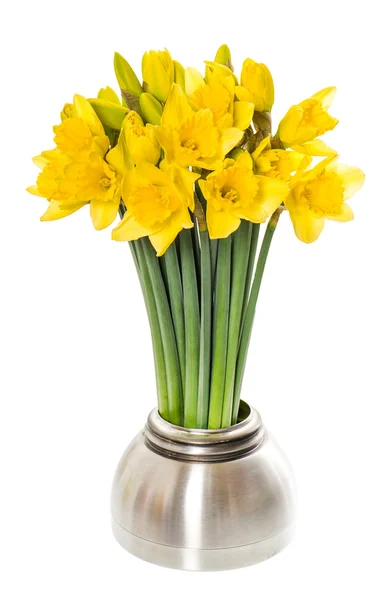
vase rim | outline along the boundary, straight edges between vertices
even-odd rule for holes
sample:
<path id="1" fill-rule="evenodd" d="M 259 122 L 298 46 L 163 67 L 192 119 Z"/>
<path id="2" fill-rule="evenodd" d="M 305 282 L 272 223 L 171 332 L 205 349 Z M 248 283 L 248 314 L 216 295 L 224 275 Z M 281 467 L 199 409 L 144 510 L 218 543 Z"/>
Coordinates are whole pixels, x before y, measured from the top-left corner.
<path id="1" fill-rule="evenodd" d="M 264 429 L 259 412 L 242 400 L 239 414 L 247 415 L 236 424 L 226 428 L 218 429 L 191 429 L 170 423 L 162 418 L 157 409 L 153 409 L 149 415 L 144 432 L 147 444 L 154 450 L 170 457 L 186 460 L 208 461 L 227 460 L 238 457 L 251 450 L 261 443 L 264 436 Z"/>

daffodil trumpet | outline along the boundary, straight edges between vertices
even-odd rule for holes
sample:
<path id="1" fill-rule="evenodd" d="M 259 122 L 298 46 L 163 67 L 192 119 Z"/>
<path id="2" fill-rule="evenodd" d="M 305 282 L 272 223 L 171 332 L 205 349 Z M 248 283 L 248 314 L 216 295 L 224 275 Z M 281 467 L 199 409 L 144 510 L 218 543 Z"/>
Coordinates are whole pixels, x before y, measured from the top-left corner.
<path id="1" fill-rule="evenodd" d="M 340 164 L 337 153 L 320 138 L 339 123 L 328 111 L 336 90 L 330 86 L 291 107 L 273 134 L 271 116 L 274 100 L 274 84 L 269 68 L 247 57 L 238 78 L 234 72 L 230 50 L 224 44 L 201 71 L 174 60 L 168 50 L 146 52 L 142 61 L 142 78 L 138 77 L 126 59 L 116 52 L 114 63 L 120 95 L 107 85 L 89 100 L 78 94 L 60 111 L 61 122 L 54 127 L 54 147 L 33 159 L 40 171 L 35 185 L 27 190 L 49 202 L 40 220 L 55 221 L 89 206 L 91 221 L 97 231 L 112 226 L 112 240 L 128 242 L 143 292 L 152 338 L 159 414 L 169 422 L 192 429 L 221 429 L 237 423 L 242 385 L 258 297 L 270 247 L 281 215 L 288 213 L 298 240 L 309 244 L 318 239 L 327 221 L 348 222 L 354 218 L 348 201 L 365 181 L 361 169 Z"/>

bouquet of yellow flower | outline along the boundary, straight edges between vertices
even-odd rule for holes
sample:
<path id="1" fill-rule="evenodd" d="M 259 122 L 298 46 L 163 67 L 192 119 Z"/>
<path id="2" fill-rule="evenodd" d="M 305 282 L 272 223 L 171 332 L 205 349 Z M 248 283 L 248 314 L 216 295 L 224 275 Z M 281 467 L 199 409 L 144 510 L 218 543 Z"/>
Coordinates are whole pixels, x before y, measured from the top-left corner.
<path id="1" fill-rule="evenodd" d="M 274 83 L 267 67 L 250 59 L 244 60 L 239 80 L 234 73 L 228 46 L 220 46 L 214 61 L 206 61 L 204 75 L 194 68 L 183 68 L 167 50 L 143 54 L 141 84 L 128 62 L 117 52 L 113 61 L 122 99 L 109 87 L 100 89 L 97 98 L 87 99 L 78 95 L 62 109 L 61 124 L 54 127 L 54 149 L 43 152 L 33 160 L 41 170 L 36 183 L 29 191 L 48 200 L 48 208 L 40 220 L 51 221 L 65 217 L 88 205 L 94 227 L 98 230 L 111 226 L 119 215 L 121 220 L 112 230 L 112 240 L 129 242 L 147 308 L 153 343 L 159 413 L 166 421 L 192 429 L 225 429 L 238 421 L 242 382 L 256 305 L 267 256 L 281 213 L 288 212 L 298 239 L 309 244 L 319 237 L 326 219 L 344 222 L 354 218 L 347 201 L 362 185 L 365 177 L 360 169 L 339 164 L 337 154 L 318 137 L 337 126 L 338 121 L 327 113 L 336 89 L 330 86 L 290 108 L 273 135 L 270 113 L 274 102 Z M 262 223 L 266 223 L 263 239 L 258 250 L 259 232 Z"/>

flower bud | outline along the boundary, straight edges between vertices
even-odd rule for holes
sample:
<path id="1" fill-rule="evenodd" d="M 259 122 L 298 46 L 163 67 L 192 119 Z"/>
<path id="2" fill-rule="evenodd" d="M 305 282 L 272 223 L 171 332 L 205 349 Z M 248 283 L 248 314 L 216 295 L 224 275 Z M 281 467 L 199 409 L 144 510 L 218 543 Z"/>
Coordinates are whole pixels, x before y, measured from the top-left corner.
<path id="1" fill-rule="evenodd" d="M 96 99 L 88 99 L 91 105 L 95 111 L 102 124 L 115 130 L 120 130 L 123 122 L 128 112 L 128 108 L 110 101 L 98 98 Z"/>
<path id="2" fill-rule="evenodd" d="M 133 70 L 129 64 L 119 53 L 115 52 L 114 59 L 114 67 L 119 86 L 122 91 L 126 91 L 130 94 L 136 96 L 140 96 L 143 90 L 141 85 L 136 75 Z"/>
<path id="3" fill-rule="evenodd" d="M 175 83 L 179 84 L 183 90 L 184 92 L 185 90 L 185 70 L 183 66 L 177 61 L 173 60 L 174 68 L 174 79 Z"/>
<path id="4" fill-rule="evenodd" d="M 145 121 L 154 125 L 161 125 L 162 106 L 156 99 L 154 96 L 148 93 L 143 93 L 140 97 L 140 108 Z"/>
<path id="5" fill-rule="evenodd" d="M 214 62 L 221 64 L 226 66 L 233 71 L 234 70 L 231 61 L 231 53 L 229 47 L 225 44 L 223 44 L 218 50 L 216 54 Z"/>
<path id="6" fill-rule="evenodd" d="M 121 105 L 121 102 L 119 98 L 112 88 L 108 86 L 105 87 L 107 88 L 101 88 L 98 93 L 98 98 L 104 100 L 120 105 Z"/>
<path id="7" fill-rule="evenodd" d="M 67 119 L 75 116 L 74 109 L 74 105 L 70 103 L 66 103 L 63 108 L 60 114 L 61 120 L 62 122 Z"/>
<path id="8" fill-rule="evenodd" d="M 268 68 L 262 63 L 257 63 L 251 59 L 246 59 L 243 64 L 241 75 L 241 85 L 236 87 L 236 95 L 239 100 L 253 102 L 255 107 L 255 111 L 260 112 L 270 112 L 274 102 L 274 86 L 272 77 Z"/>
<path id="9" fill-rule="evenodd" d="M 145 91 L 154 95 L 159 101 L 164 102 L 167 98 L 174 80 L 174 66 L 172 58 L 170 54 L 167 50 L 161 51 L 152 51 L 152 50 L 143 54 L 142 65 L 142 71 Z"/>

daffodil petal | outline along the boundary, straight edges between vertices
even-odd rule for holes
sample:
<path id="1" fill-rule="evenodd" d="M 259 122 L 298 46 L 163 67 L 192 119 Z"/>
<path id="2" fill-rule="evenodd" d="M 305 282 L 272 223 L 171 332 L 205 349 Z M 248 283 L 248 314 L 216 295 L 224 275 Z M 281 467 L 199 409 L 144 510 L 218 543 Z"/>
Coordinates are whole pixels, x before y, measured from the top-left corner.
<path id="1" fill-rule="evenodd" d="M 365 179 L 365 175 L 362 170 L 356 167 L 352 167 L 342 164 L 338 164 L 334 169 L 340 178 L 342 186 L 344 190 L 343 199 L 347 200 L 353 196 L 362 186 Z"/>
<path id="2" fill-rule="evenodd" d="M 76 205 L 69 208 L 64 208 L 60 202 L 52 200 L 49 204 L 48 208 L 44 214 L 40 218 L 41 221 L 51 221 L 60 219 L 65 217 L 75 212 L 87 204 L 88 203 L 80 203 Z"/>
<path id="3" fill-rule="evenodd" d="M 185 91 L 188 96 L 192 96 L 195 91 L 204 85 L 204 78 L 202 74 L 196 69 L 192 67 L 185 68 Z"/>
<path id="4" fill-rule="evenodd" d="M 310 156 L 331 156 L 336 154 L 336 151 L 331 148 L 327 145 L 320 139 L 315 139 L 304 143 L 300 145 L 292 145 L 291 148 L 296 151 L 302 154 Z"/>
<path id="5" fill-rule="evenodd" d="M 28 192 L 36 196 L 42 197 L 46 197 L 44 195 L 40 193 L 38 188 L 35 184 L 34 186 L 30 186 L 27 188 L 26 188 Z"/>
<path id="6" fill-rule="evenodd" d="M 127 145 L 124 130 L 120 134 L 118 142 L 116 146 L 110 150 L 106 156 L 106 160 L 119 174 L 123 176 L 127 170 L 132 168 L 134 164 Z"/>
<path id="7" fill-rule="evenodd" d="M 290 108 L 285 116 L 281 121 L 278 128 L 278 137 L 285 143 L 289 144 L 293 140 L 295 140 L 297 130 L 303 118 L 304 111 L 299 105 L 295 105 Z M 316 130 L 313 126 L 313 138 L 316 134 Z"/>
<path id="8" fill-rule="evenodd" d="M 326 88 L 325 88 L 314 94 L 313 94 L 312 98 L 316 99 L 317 100 L 321 103 L 323 109 L 325 110 L 329 108 L 335 96 L 336 92 L 336 88 L 335 86 L 331 86 Z"/>
<path id="9" fill-rule="evenodd" d="M 289 186 L 283 181 L 269 177 L 259 176 L 258 178 L 259 192 L 263 200 L 262 201 L 264 207 L 271 215 L 278 206 L 284 202 L 289 192 Z"/>
<path id="10" fill-rule="evenodd" d="M 133 216 L 126 213 L 123 218 L 121 222 L 112 230 L 112 239 L 116 241 L 133 241 L 149 235 L 153 232 L 153 228 L 149 229 L 142 226 L 137 221 Z"/>
<path id="11" fill-rule="evenodd" d="M 110 202 L 93 199 L 90 202 L 90 213 L 93 224 L 96 230 L 101 230 L 111 225 L 116 218 L 119 206 L 119 203 L 111 201 Z"/>
<path id="12" fill-rule="evenodd" d="M 172 165 L 168 168 L 166 164 L 162 164 L 162 168 L 169 171 L 172 179 L 181 195 L 182 195 L 185 202 L 189 209 L 193 212 L 195 206 L 194 193 L 194 189 L 193 185 L 200 177 L 200 175 L 189 170 L 185 168 L 182 168 L 176 165 Z"/>
<path id="13" fill-rule="evenodd" d="M 156 135 L 160 145 L 164 151 L 165 156 L 168 162 L 172 162 L 175 157 L 175 151 L 177 140 L 177 134 L 174 130 L 169 127 L 159 126 L 161 127 L 156 127 Z"/>
<path id="14" fill-rule="evenodd" d="M 103 127 L 96 113 L 87 99 L 80 95 L 76 94 L 74 97 L 74 104 L 75 112 L 76 116 L 82 119 L 89 127 L 93 135 L 98 136 L 104 136 L 105 134 Z"/>
<path id="15" fill-rule="evenodd" d="M 332 216 L 328 216 L 329 219 L 341 222 L 346 222 L 350 221 L 354 219 L 354 215 L 352 210 L 350 206 L 348 204 L 344 203 L 343 203 L 341 207 L 341 211 L 342 211 L 340 215 Z"/>
<path id="16" fill-rule="evenodd" d="M 250 154 L 245 151 L 237 158 L 236 162 L 236 166 L 242 168 L 250 170 L 252 170 L 253 166 L 252 158 Z"/>
<path id="17" fill-rule="evenodd" d="M 32 158 L 33 162 L 38 168 L 43 169 L 49 162 L 49 160 L 41 154 L 41 155 Z"/>
<path id="18" fill-rule="evenodd" d="M 252 154 L 253 161 L 257 159 L 263 150 L 271 148 L 270 147 L 270 136 L 269 136 L 265 138 L 264 138 L 256 148 Z"/>
<path id="19" fill-rule="evenodd" d="M 162 229 L 158 232 L 149 236 L 150 241 L 155 249 L 158 256 L 162 256 L 173 242 L 181 230 L 184 229 L 192 228 L 193 224 L 187 212 L 181 209 L 179 215 L 175 215 L 165 223 Z"/>
<path id="20" fill-rule="evenodd" d="M 163 186 L 168 185 L 169 181 L 168 175 L 163 171 L 153 165 L 149 163 L 144 162 L 137 165 L 135 170 L 138 177 L 146 180 L 150 180 L 152 185 L 159 186 Z"/>
<path id="21" fill-rule="evenodd" d="M 177 129 L 183 122 L 193 115 L 193 111 L 188 102 L 187 98 L 180 85 L 176 84 L 173 84 L 166 103 L 164 109 L 161 122 L 163 126 L 169 126 Z"/>
<path id="22" fill-rule="evenodd" d="M 216 239 L 225 238 L 238 229 L 241 222 L 240 218 L 229 212 L 221 211 L 215 211 L 209 203 L 207 205 L 207 223 L 210 239 Z"/>
<path id="23" fill-rule="evenodd" d="M 244 130 L 248 128 L 251 122 L 253 116 L 254 110 L 254 104 L 250 102 L 244 101 L 239 101 L 234 103 L 233 108 L 233 126 L 244 131 Z"/>
<path id="24" fill-rule="evenodd" d="M 243 137 L 244 132 L 239 129 L 234 127 L 222 130 L 221 138 L 221 142 L 222 152 L 225 155 L 237 145 Z"/>
<path id="25" fill-rule="evenodd" d="M 309 210 L 301 212 L 290 212 L 290 216 L 294 227 L 295 233 L 299 240 L 308 244 L 317 240 L 323 229 L 325 220 L 324 218 L 318 218 L 313 216 Z"/>
<path id="26" fill-rule="evenodd" d="M 252 102 L 253 96 L 251 92 L 249 90 L 242 86 L 236 86 L 235 89 L 235 94 L 239 101 L 247 102 L 248 103 L 252 103 L 253 109 L 254 111 L 254 102 Z"/>
<path id="27" fill-rule="evenodd" d="M 255 223 L 264 223 L 282 203 L 288 194 L 288 186 L 281 180 L 260 176 L 258 180 L 259 187 L 258 200 L 248 207 L 242 207 L 237 211 L 237 216 Z"/>

